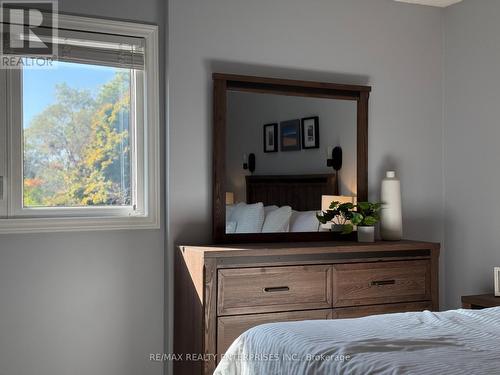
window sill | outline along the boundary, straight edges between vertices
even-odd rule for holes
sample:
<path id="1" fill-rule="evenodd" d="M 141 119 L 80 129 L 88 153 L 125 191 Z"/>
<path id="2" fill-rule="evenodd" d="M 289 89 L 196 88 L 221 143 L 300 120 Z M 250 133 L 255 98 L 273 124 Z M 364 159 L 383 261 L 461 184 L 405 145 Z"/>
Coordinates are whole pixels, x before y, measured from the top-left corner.
<path id="1" fill-rule="evenodd" d="M 155 217 L 89 217 L 47 218 L 14 218 L 0 219 L 0 234 L 19 233 L 63 232 L 88 231 L 119 230 L 148 229 L 160 229 L 160 223 L 159 218 Z"/>

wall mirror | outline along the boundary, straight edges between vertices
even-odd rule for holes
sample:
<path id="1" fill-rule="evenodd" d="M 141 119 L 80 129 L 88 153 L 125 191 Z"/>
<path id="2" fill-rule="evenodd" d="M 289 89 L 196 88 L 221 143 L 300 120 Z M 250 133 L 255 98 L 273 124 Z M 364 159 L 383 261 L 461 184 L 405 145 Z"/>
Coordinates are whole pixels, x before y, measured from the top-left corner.
<path id="1" fill-rule="evenodd" d="M 351 202 L 367 200 L 367 164 L 368 99 L 371 88 L 367 86 L 350 85 L 233 75 L 214 73 L 213 194 L 213 235 L 215 243 L 249 242 L 351 240 L 353 236 L 345 236 L 332 230 L 332 223 L 320 224 L 316 217 L 317 212 L 328 207 L 332 201 Z"/>

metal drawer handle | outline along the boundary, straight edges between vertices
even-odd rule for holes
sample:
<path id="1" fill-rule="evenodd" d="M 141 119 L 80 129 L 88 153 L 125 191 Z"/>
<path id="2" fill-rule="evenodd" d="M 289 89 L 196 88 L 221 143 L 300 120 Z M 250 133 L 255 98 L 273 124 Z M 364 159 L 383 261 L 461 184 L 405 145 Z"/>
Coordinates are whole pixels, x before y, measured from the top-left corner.
<path id="1" fill-rule="evenodd" d="M 263 289 L 265 293 L 266 292 L 285 292 L 290 290 L 290 288 L 286 286 L 281 286 L 283 287 L 267 287 Z"/>
<path id="2" fill-rule="evenodd" d="M 381 280 L 379 281 L 372 281 L 371 284 L 373 286 L 393 285 L 397 282 L 394 280 Z"/>

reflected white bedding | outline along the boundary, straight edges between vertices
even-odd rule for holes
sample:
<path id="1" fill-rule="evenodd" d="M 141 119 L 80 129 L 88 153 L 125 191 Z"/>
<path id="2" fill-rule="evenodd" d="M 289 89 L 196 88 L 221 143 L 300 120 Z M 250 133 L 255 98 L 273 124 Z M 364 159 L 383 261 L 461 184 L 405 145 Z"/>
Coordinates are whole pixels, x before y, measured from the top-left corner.
<path id="1" fill-rule="evenodd" d="M 262 202 L 251 204 L 241 202 L 233 205 L 226 205 L 226 233 L 230 234 L 239 233 L 271 233 L 294 232 L 316 232 L 320 230 L 320 224 L 316 216 L 317 211 L 295 211 L 289 206 L 264 206 Z"/>
<path id="2" fill-rule="evenodd" d="M 242 334 L 231 346 L 215 371 L 215 375 L 261 375 L 346 374 L 353 375 L 380 374 L 457 375 L 486 374 L 500 374 L 500 307 L 482 310 L 456 310 L 437 313 L 427 312 L 403 313 L 373 316 L 355 319 L 293 322 L 267 324 L 255 327 Z"/>

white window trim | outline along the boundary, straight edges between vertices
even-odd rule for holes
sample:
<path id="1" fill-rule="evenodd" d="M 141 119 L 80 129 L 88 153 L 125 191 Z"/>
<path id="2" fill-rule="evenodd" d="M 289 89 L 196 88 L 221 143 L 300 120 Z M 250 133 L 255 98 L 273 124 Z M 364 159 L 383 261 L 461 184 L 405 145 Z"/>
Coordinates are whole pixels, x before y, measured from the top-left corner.
<path id="1" fill-rule="evenodd" d="M 70 208 L 57 208 L 59 215 L 69 215 L 65 217 L 60 216 L 28 217 L 0 218 L 0 233 L 57 232 L 96 230 L 142 229 L 160 229 L 160 185 L 159 104 L 159 78 L 158 27 L 154 25 L 139 24 L 135 23 L 66 15 L 59 14 L 58 19 L 58 27 L 66 29 L 123 35 L 144 38 L 146 44 L 145 53 L 145 67 L 144 80 L 145 84 L 144 133 L 135 134 L 138 146 L 136 152 L 144 156 L 144 174 L 137 174 L 138 185 L 144 186 L 144 190 L 136 189 L 139 196 L 137 202 L 146 202 L 147 207 L 138 207 L 136 214 L 125 216 L 124 207 L 111 208 L 87 207 L 77 209 L 80 213 L 87 212 L 85 216 L 74 217 L 75 210 Z M 6 161 L 7 155 L 0 155 L 0 159 L 7 162 L 0 164 L 0 176 L 4 176 L 3 181 L 3 200 L 0 196 L 0 208 L 9 206 L 9 211 L 13 212 L 9 195 L 14 185 L 10 178 L 12 174 L 9 167 L 12 160 Z M 3 96 L 0 92 L 0 105 L 8 105 L 8 95 Z M 0 121 L 12 121 L 5 115 Z M 7 136 L 0 131 L 0 141 Z M 50 213 L 50 209 L 44 208 L 40 212 Z M 7 137 L 6 141 L 11 145 L 12 137 Z M 6 71 L 0 71 L 0 74 L 8 75 Z M 146 152 L 140 148 L 146 146 Z M 138 101 L 140 105 L 144 102 Z"/>

